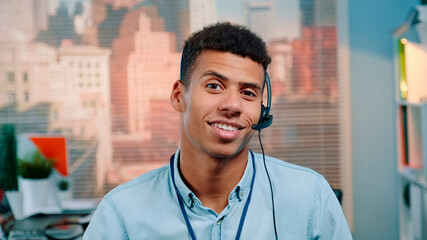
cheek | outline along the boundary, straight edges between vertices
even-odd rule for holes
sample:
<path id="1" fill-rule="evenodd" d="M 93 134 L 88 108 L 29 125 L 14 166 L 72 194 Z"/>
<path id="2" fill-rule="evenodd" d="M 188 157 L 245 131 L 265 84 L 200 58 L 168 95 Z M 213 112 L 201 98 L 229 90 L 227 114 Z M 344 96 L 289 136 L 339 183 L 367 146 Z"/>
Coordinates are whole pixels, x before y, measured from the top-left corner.
<path id="1" fill-rule="evenodd" d="M 207 107 L 208 109 L 207 103 L 204 99 L 196 95 L 194 95 L 191 97 L 188 95 L 185 96 L 186 105 L 186 109 L 183 115 L 184 123 L 186 126 L 186 128 L 193 128 L 197 127 L 197 123 L 198 123 L 203 120 L 203 117 L 206 112 Z"/>
<path id="2" fill-rule="evenodd" d="M 261 113 L 261 104 L 252 104 L 246 109 L 251 109 L 251 111 L 247 111 L 251 113 L 250 114 L 249 118 L 251 119 L 252 123 L 253 124 L 257 124 L 259 121 Z"/>
<path id="3" fill-rule="evenodd" d="M 191 97 L 189 93 L 187 91 L 185 95 L 184 94 L 185 106 L 186 106 L 185 110 L 183 114 L 183 121 L 185 125 L 188 125 L 188 121 L 189 123 L 191 112 L 192 114 L 193 105 L 191 101 Z"/>

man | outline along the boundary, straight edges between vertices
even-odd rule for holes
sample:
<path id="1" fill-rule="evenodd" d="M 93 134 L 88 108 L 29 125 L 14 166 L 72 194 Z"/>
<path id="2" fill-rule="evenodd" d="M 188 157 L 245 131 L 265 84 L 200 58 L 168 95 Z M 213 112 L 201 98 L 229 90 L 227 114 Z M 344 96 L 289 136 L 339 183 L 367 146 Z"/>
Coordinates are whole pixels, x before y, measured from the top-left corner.
<path id="1" fill-rule="evenodd" d="M 180 113 L 181 147 L 172 157 L 169 165 L 152 171 L 116 188 L 106 195 L 97 209 L 83 239 L 341 239 L 351 239 L 351 234 L 338 201 L 326 180 L 316 172 L 269 157 L 252 153 L 249 149 L 248 144 L 260 119 L 264 85 L 267 77 L 266 70 L 271 60 L 267 53 L 264 42 L 246 28 L 228 23 L 219 23 L 205 28 L 191 36 L 185 44 L 181 64 L 181 79 L 174 83 L 170 100 L 174 109 Z"/>

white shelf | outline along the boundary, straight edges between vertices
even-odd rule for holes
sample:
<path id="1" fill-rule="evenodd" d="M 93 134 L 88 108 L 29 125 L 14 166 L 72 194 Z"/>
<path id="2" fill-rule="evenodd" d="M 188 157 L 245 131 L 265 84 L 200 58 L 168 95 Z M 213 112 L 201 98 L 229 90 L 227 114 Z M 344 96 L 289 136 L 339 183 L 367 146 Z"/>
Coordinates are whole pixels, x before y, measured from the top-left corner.
<path id="1" fill-rule="evenodd" d="M 409 102 L 404 100 L 400 100 L 399 102 L 398 100 L 398 105 L 402 106 L 413 107 L 421 107 L 426 104 L 427 104 L 427 101 L 423 102 Z"/>
<path id="2" fill-rule="evenodd" d="M 414 239 L 427 240 L 427 140 L 427 45 L 411 42 L 403 38 L 394 40 L 400 44 L 395 50 L 400 49 L 394 52 L 396 67 L 396 111 L 397 109 L 396 121 L 398 154 L 397 161 L 399 180 L 399 207 L 400 239 Z M 427 14 L 427 7 L 423 7 Z"/>
<path id="3" fill-rule="evenodd" d="M 427 190 L 427 184 L 426 180 L 422 174 L 419 172 L 422 170 L 416 170 L 408 168 L 403 169 L 405 170 L 399 172 L 400 176 L 407 181 L 411 183 L 421 187 Z"/>

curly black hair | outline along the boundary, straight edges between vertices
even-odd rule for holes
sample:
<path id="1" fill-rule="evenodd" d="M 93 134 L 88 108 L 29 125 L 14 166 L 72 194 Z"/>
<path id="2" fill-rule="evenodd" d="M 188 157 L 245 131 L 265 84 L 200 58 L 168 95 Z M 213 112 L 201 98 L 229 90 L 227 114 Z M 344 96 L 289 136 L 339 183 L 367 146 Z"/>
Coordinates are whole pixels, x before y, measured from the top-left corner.
<path id="1" fill-rule="evenodd" d="M 229 52 L 244 57 L 248 57 L 252 60 L 262 65 L 265 71 L 270 63 L 271 59 L 267 52 L 265 43 L 261 38 L 244 26 L 233 24 L 229 22 L 220 22 L 203 28 L 203 29 L 195 33 L 186 41 L 182 52 L 180 72 L 180 79 L 183 83 L 185 87 L 189 87 L 189 80 L 197 59 L 200 54 L 205 50 L 212 50 L 224 52 Z"/>

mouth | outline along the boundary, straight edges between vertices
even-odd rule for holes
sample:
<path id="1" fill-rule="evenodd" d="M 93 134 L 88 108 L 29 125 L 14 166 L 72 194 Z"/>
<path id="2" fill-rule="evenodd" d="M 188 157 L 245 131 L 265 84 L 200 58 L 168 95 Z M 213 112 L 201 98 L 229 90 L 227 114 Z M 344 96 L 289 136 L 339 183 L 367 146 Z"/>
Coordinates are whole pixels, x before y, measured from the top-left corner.
<path id="1" fill-rule="evenodd" d="M 214 124 L 210 124 L 210 125 L 223 130 L 230 131 L 237 131 L 238 129 L 237 127 L 230 125 L 219 123 L 212 123 Z"/>
<path id="2" fill-rule="evenodd" d="M 244 127 L 238 124 L 234 123 L 227 122 L 221 121 L 218 121 L 214 122 L 208 122 L 209 125 L 212 126 L 213 131 L 218 138 L 222 141 L 226 141 L 227 142 L 232 141 L 236 139 L 240 136 L 241 131 Z"/>
<path id="3" fill-rule="evenodd" d="M 209 122 L 208 124 L 216 128 L 227 131 L 231 132 L 235 132 L 244 128 L 244 127 L 238 124 L 227 123 L 221 122 Z"/>

